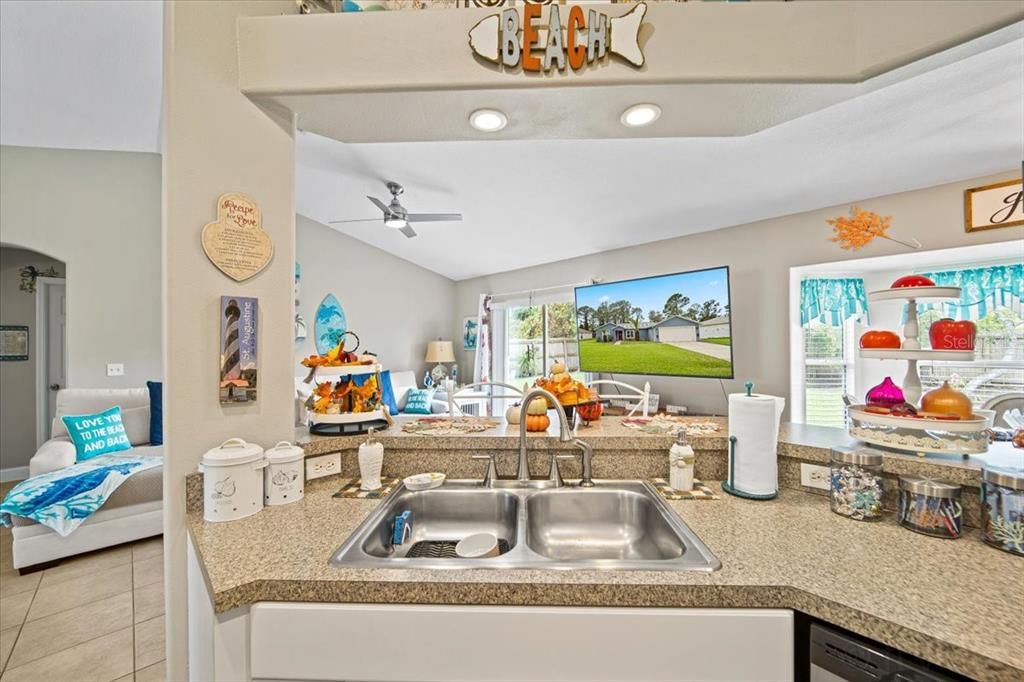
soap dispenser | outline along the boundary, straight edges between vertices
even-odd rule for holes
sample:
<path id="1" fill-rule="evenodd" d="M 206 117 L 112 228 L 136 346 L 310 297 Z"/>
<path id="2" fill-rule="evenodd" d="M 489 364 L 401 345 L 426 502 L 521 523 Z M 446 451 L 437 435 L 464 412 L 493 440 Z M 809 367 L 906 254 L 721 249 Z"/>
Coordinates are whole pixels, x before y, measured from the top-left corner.
<path id="1" fill-rule="evenodd" d="M 672 489 L 679 491 L 689 491 L 693 489 L 694 467 L 695 454 L 692 448 L 688 443 L 685 428 L 681 426 L 677 433 L 676 441 L 672 446 L 669 453 L 669 461 L 670 477 L 669 484 Z"/>
<path id="2" fill-rule="evenodd" d="M 374 428 L 371 427 L 368 432 L 367 439 L 358 449 L 358 461 L 361 479 L 360 487 L 361 491 L 373 491 L 382 487 L 381 475 L 384 451 L 384 445 L 378 441 L 373 441 Z"/>

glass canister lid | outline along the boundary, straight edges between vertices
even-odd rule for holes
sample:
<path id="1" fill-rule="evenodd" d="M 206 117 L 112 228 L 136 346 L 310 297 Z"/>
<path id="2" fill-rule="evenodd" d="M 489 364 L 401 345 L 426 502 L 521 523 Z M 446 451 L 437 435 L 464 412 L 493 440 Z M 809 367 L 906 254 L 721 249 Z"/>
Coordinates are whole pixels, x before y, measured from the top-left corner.
<path id="1" fill-rule="evenodd" d="M 854 448 L 844 447 L 833 447 L 831 453 L 831 461 L 864 466 L 878 466 L 882 464 L 883 455 L 880 451 L 866 447 L 858 447 Z"/>
<path id="2" fill-rule="evenodd" d="M 899 488 L 912 493 L 925 495 L 930 497 L 945 498 L 959 498 L 961 493 L 961 489 L 960 485 L 930 478 L 913 476 L 901 476 L 899 479 Z"/>
<path id="3" fill-rule="evenodd" d="M 993 467 L 983 469 L 983 479 L 985 482 L 1008 488 L 1015 490 L 1024 490 L 1024 469 L 1004 468 Z"/>

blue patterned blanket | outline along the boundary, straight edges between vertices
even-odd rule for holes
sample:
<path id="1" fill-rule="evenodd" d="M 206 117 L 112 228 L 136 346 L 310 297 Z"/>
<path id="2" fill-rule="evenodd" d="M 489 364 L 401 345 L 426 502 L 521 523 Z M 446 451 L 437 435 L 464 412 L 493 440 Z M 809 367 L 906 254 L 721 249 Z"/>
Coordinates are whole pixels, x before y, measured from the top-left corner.
<path id="1" fill-rule="evenodd" d="M 132 475 L 162 465 L 162 457 L 111 454 L 98 456 L 59 470 L 27 479 L 10 490 L 0 505 L 0 524 L 10 527 L 12 515 L 28 518 L 52 529 L 62 536 L 66 536 L 77 528 L 106 502 L 114 491 Z"/>

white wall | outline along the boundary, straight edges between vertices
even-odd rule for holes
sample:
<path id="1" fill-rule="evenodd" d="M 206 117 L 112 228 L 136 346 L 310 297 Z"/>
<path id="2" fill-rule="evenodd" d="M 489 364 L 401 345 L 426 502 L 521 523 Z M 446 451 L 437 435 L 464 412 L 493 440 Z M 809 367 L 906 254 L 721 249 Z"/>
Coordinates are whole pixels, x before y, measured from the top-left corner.
<path id="1" fill-rule="evenodd" d="M 63 276 L 64 263 L 34 251 L 0 246 L 0 325 L 23 325 L 29 327 L 29 360 L 0 362 L 0 471 L 25 466 L 36 449 L 36 400 L 37 388 L 35 372 L 37 363 L 36 342 L 36 294 L 20 290 L 20 271 L 23 267 L 31 265 L 42 271 L 52 267 Z"/>
<path id="2" fill-rule="evenodd" d="M 475 314 L 479 293 L 499 293 L 562 285 L 597 278 L 608 281 L 724 265 L 731 266 L 731 316 L 736 380 L 723 382 L 725 392 L 741 391 L 744 380 L 753 380 L 759 392 L 789 396 L 789 268 L 796 266 L 905 252 L 905 247 L 881 239 L 859 252 L 844 251 L 828 239 L 832 234 L 825 220 L 848 211 L 848 204 L 679 238 L 625 248 L 456 283 L 457 319 Z M 929 249 L 1021 239 L 1024 231 L 1020 226 L 966 234 L 963 224 L 963 189 L 1015 177 L 1011 172 L 861 201 L 860 207 L 893 217 L 892 235 L 918 238 Z M 661 394 L 662 403 L 684 404 L 697 413 L 725 413 L 727 402 L 718 380 L 656 377 L 651 379 L 652 390 Z M 462 365 L 471 366 L 472 353 L 465 353 Z M 631 380 L 627 375 L 615 375 L 620 379 Z"/>
<path id="3" fill-rule="evenodd" d="M 0 150 L 0 243 L 34 250 L 64 261 L 67 271 L 67 315 L 68 383 L 69 387 L 139 387 L 162 376 L 161 350 L 160 157 L 155 154 L 130 152 L 103 152 L 2 146 Z M 124 363 L 126 373 L 121 377 L 106 377 L 106 363 Z"/>
<path id="4" fill-rule="evenodd" d="M 361 338 L 361 349 L 375 352 L 384 366 L 396 370 L 413 369 L 419 378 L 428 365 L 424 360 L 427 342 L 440 336 L 450 339 L 455 322 L 455 282 L 300 215 L 296 219 L 296 257 L 301 266 L 300 311 L 307 324 L 307 340 L 296 344 L 296 373 L 301 374 L 298 361 L 315 352 L 313 325 L 317 308 L 326 294 L 334 293 L 346 312 L 348 327 Z M 471 372 L 471 364 L 459 369 Z"/>

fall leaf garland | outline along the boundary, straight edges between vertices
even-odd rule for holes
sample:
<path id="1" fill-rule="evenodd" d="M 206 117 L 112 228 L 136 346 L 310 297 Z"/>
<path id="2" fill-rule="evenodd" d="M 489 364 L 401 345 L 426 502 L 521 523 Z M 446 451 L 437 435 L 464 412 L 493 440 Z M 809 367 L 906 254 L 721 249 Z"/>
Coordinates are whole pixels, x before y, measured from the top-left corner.
<path id="1" fill-rule="evenodd" d="M 891 216 L 883 216 L 870 211 L 865 211 L 856 206 L 852 206 L 849 216 L 841 216 L 825 221 L 832 226 L 834 236 L 829 240 L 839 243 L 844 250 L 858 250 L 869 244 L 877 237 L 887 239 L 915 249 L 922 247 L 915 239 L 913 244 L 890 237 L 887 233 L 891 225 Z"/>

